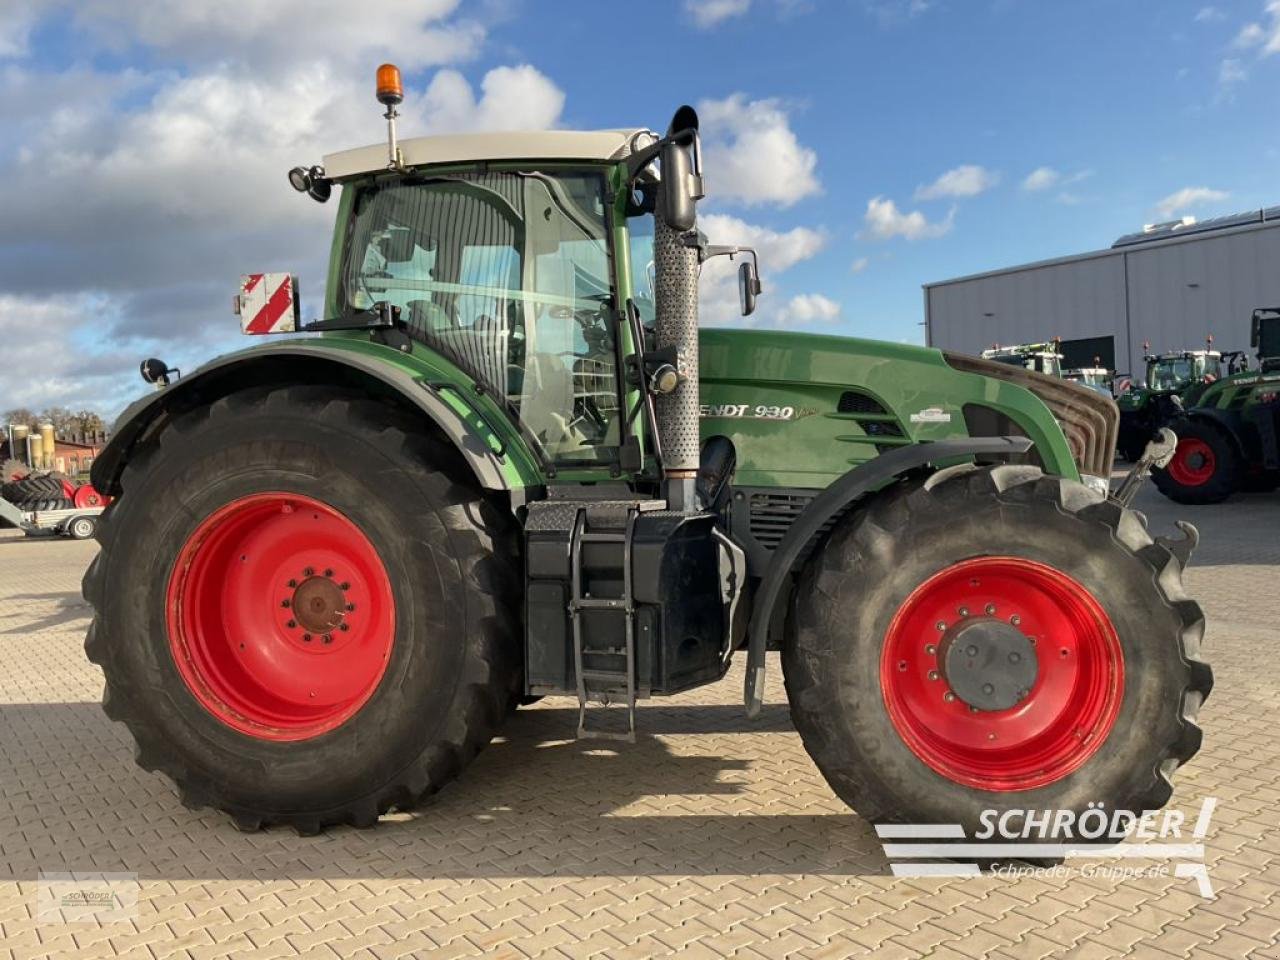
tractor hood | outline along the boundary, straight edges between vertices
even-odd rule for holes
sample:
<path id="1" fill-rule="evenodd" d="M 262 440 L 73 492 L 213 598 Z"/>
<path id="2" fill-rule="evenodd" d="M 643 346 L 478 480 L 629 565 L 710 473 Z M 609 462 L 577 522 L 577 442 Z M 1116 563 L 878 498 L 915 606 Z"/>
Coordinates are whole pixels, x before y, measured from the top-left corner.
<path id="1" fill-rule="evenodd" d="M 737 484 L 823 488 L 852 467 L 896 446 L 969 436 L 1022 435 L 1034 441 L 1030 459 L 1052 472 L 1074 479 L 1082 472 L 1106 474 L 1115 442 L 1115 404 L 1088 389 L 1062 380 L 974 358 L 945 355 L 937 349 L 851 338 L 774 331 L 706 329 L 700 331 L 701 437 L 728 435 L 738 450 Z"/>

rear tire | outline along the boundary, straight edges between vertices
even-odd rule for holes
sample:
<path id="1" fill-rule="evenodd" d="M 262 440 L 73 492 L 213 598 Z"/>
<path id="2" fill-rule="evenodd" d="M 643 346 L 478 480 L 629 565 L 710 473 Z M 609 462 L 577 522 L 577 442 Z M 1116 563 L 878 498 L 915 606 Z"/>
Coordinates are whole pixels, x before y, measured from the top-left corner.
<path id="1" fill-rule="evenodd" d="M 1183 420 L 1172 425 L 1179 441 L 1173 457 L 1168 466 L 1152 470 L 1152 481 L 1165 496 L 1179 503 L 1198 505 L 1221 502 L 1237 490 L 1240 472 L 1239 460 L 1231 440 L 1221 429 L 1200 420 Z"/>
<path id="2" fill-rule="evenodd" d="M 105 673 L 104 711 L 127 725 L 137 742 L 137 762 L 173 779 L 188 807 L 213 806 L 228 812 L 243 830 L 281 822 L 308 834 L 338 822 L 367 827 L 391 807 L 405 809 L 454 778 L 494 734 L 520 687 L 518 545 L 510 519 L 482 496 L 457 452 L 385 404 L 328 389 L 297 386 L 237 393 L 178 418 L 135 454 L 121 479 L 122 493 L 103 513 L 99 536 L 103 548 L 85 576 L 84 593 L 95 612 L 85 650 Z M 280 560 L 279 574 L 237 578 L 237 564 L 270 564 Z M 278 654 L 303 667 L 284 677 L 262 665 Z M 306 611 L 329 618 L 302 644 Z M 342 607 L 357 592 L 363 602 Z"/>
<path id="3" fill-rule="evenodd" d="M 1094 802 L 1111 811 L 1156 809 L 1169 801 L 1172 770 L 1197 752 L 1202 736 L 1195 717 L 1212 684 L 1211 670 L 1198 658 L 1204 623 L 1199 606 L 1182 592 L 1180 565 L 1168 550 L 1153 541 L 1140 518 L 1078 483 L 1043 475 L 1037 468 L 960 466 L 891 489 L 840 522 L 806 565 L 796 589 L 782 661 L 792 714 L 806 748 L 834 791 L 859 814 L 873 822 L 962 823 L 972 838 L 984 809 L 1066 809 L 1081 812 Z M 1013 705 L 979 710 L 946 693 L 964 678 L 946 676 L 952 631 L 977 620 L 995 624 L 1017 643 L 1012 613 L 1025 632 L 1056 623 L 1053 642 L 1029 648 L 1039 672 Z M 1045 587 L 1021 589 L 1017 602 L 995 594 L 1024 575 Z M 1058 597 L 1078 591 L 1064 618 L 1054 612 Z M 1044 725 L 1028 733 L 1025 721 L 1045 717 Z M 986 741 L 999 729 L 1000 754 Z M 1076 690 L 1095 691 L 1100 699 L 1079 699 Z M 929 598 L 946 597 L 946 606 L 927 607 Z M 1058 664 L 1058 652 L 1070 646 L 1070 659 Z"/>

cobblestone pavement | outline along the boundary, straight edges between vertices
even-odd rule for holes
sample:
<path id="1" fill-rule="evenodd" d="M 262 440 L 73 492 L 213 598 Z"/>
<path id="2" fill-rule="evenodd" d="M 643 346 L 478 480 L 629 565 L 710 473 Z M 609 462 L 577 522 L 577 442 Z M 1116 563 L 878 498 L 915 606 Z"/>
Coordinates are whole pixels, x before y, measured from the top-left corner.
<path id="1" fill-rule="evenodd" d="M 280 829 L 244 836 L 218 813 L 186 811 L 166 781 L 136 768 L 129 736 L 100 712 L 101 674 L 81 654 L 87 614 L 78 585 L 94 545 L 0 535 L 0 956 L 261 957 L 653 956 L 1018 958 L 1115 956 L 1280 957 L 1280 744 L 1272 727 L 1279 698 L 1275 624 L 1280 615 L 1280 495 L 1254 496 L 1211 507 L 1176 509 L 1149 489 L 1139 502 L 1159 530 L 1181 515 L 1198 523 L 1204 539 L 1187 581 L 1210 615 L 1207 648 L 1218 683 L 1203 712 L 1206 747 L 1178 777 L 1174 802 L 1193 816 L 1204 796 L 1220 798 L 1205 854 L 1217 899 L 1204 900 L 1187 878 L 1112 879 L 1094 875 L 909 879 L 893 878 L 872 830 L 835 799 L 811 764 L 790 724 L 775 660 L 764 717 L 747 721 L 738 704 L 741 670 L 719 685 L 643 707 L 635 746 L 574 742 L 571 702 L 553 699 L 519 713 L 463 777 L 417 814 L 392 816 L 373 830 L 336 829 L 311 839 Z M 100 925 L 36 923 L 37 871 L 135 871 L 141 882 L 136 920 Z"/>

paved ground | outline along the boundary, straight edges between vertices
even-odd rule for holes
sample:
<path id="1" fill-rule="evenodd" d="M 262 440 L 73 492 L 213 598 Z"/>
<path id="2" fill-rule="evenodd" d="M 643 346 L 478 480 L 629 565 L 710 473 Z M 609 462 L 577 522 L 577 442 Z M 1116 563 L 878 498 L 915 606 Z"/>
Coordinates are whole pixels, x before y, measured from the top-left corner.
<path id="1" fill-rule="evenodd" d="M 517 715 L 501 740 L 425 811 L 390 818 L 372 831 L 339 829 L 309 840 L 281 830 L 242 836 L 222 815 L 183 810 L 167 782 L 134 767 L 128 735 L 102 716 L 100 673 L 81 656 L 87 614 L 78 587 L 93 545 L 0 536 L 0 956 L 470 956 L 735 956 L 1005 958 L 1115 956 L 1280 957 L 1280 745 L 1273 727 L 1280 686 L 1275 650 L 1280 604 L 1280 495 L 1191 510 L 1204 542 L 1187 579 L 1211 616 L 1207 647 L 1217 673 L 1217 687 L 1203 712 L 1207 747 L 1179 777 L 1174 803 L 1193 813 L 1206 795 L 1220 798 L 1206 854 L 1218 898 L 1205 901 L 1184 877 L 1122 881 L 1090 877 L 895 879 L 871 830 L 833 798 L 791 729 L 775 663 L 764 718 L 748 722 L 736 702 L 742 677 L 643 709 L 641 743 L 613 749 L 573 742 L 570 703 L 552 700 Z M 36 923 L 36 872 L 70 869 L 136 872 L 142 881 L 137 920 L 98 926 Z M 1150 489 L 1140 503 L 1161 529 L 1175 513 Z"/>

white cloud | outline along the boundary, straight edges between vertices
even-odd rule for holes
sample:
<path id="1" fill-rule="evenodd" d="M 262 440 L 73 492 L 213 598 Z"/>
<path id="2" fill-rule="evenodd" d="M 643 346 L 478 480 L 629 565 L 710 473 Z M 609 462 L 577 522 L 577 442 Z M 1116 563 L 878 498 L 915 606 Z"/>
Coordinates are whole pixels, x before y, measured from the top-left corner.
<path id="1" fill-rule="evenodd" d="M 865 257 L 861 257 L 854 260 L 850 267 L 850 272 L 855 275 L 865 272 L 869 265 L 869 258 Z"/>
<path id="2" fill-rule="evenodd" d="M 452 16 L 456 0 L 367 1 L 356 18 L 341 0 L 254 2 L 83 0 L 69 16 L 77 39 L 78 65 L 57 69 L 18 60 L 0 65 L 0 108 L 7 130 L 0 142 L 0 202 L 6 228 L 0 238 L 0 327 L 18 322 L 38 344 L 33 325 L 56 332 L 45 354 L 58 356 L 37 378 L 10 361 L 0 365 L 0 401 L 6 404 L 92 403 L 95 392 L 105 410 L 138 389 L 136 362 L 149 351 L 186 368 L 212 354 L 242 343 L 228 300 L 240 273 L 266 269 L 299 274 L 307 317 L 317 316 L 336 204 L 318 205 L 288 188 L 284 173 L 293 165 L 319 162 L 323 153 L 383 140 L 386 127 L 372 93 L 372 66 L 394 56 L 407 69 L 460 60 L 476 54 L 484 30 Z M 437 130 L 555 126 L 565 97 L 549 79 L 530 66 L 505 66 L 473 78 L 474 87 L 452 68 L 431 79 L 425 91 L 409 89 L 401 109 L 403 137 Z M 144 68 L 86 67 L 116 45 Z M 0 45 L 20 53 L 14 18 L 0 15 Z M 41 8 L 41 20 L 63 11 L 52 3 Z"/>
<path id="3" fill-rule="evenodd" d="M 25 0 L 0 0 L 0 60 L 24 56 L 27 52 L 29 36 L 36 18 L 33 4 Z"/>
<path id="4" fill-rule="evenodd" d="M 481 82 L 481 97 L 477 100 L 471 86 L 462 74 L 452 69 L 440 70 L 435 74 L 425 92 L 420 112 L 422 133 L 461 132 L 467 131 L 548 129 L 558 124 L 566 95 L 547 77 L 530 65 L 490 69 Z"/>
<path id="5" fill-rule="evenodd" d="M 1235 58 L 1225 58 L 1220 64 L 1217 82 L 1218 88 L 1216 98 L 1217 102 L 1230 102 L 1234 100 L 1236 88 L 1247 79 L 1247 73 L 1241 64 L 1240 60 Z"/>
<path id="6" fill-rule="evenodd" d="M 362 0 L 356 13 L 348 0 L 149 0 L 82 0 L 75 7 L 74 22 L 104 45 L 123 50 L 140 43 L 162 57 L 170 56 L 186 64 L 237 61 L 252 65 L 254 74 L 273 73 L 306 61 L 319 60 L 361 66 L 360 75 L 371 93 L 375 58 L 389 58 L 409 69 L 468 60 L 477 54 L 486 34 L 478 23 L 454 18 L 460 0 Z"/>
<path id="7" fill-rule="evenodd" d="M 1200 8 L 1193 18 L 1194 22 L 1198 22 L 1202 23 L 1219 21 L 1225 19 L 1225 14 L 1217 7 L 1211 5 Z"/>
<path id="8" fill-rule="evenodd" d="M 978 165 L 965 164 L 944 172 L 932 184 L 919 186 L 915 192 L 915 200 L 928 200 L 948 197 L 959 198 L 976 196 L 995 186 L 999 180 L 999 175 Z"/>
<path id="9" fill-rule="evenodd" d="M 1185 187 L 1163 198 L 1154 205 L 1154 209 L 1160 218 L 1164 220 L 1171 219 L 1189 209 L 1224 200 L 1230 196 L 1227 192 L 1206 187 Z"/>
<path id="10" fill-rule="evenodd" d="M 1257 22 L 1251 22 L 1241 29 L 1236 38 L 1236 45 L 1242 48 L 1258 48 L 1258 56 L 1265 56 L 1280 53 L 1280 0 L 1269 0 L 1264 9 L 1269 21 L 1264 25 Z"/>
<path id="11" fill-rule="evenodd" d="M 1034 170 L 1024 178 L 1021 184 L 1022 189 L 1031 192 L 1037 192 L 1051 188 L 1057 184 L 1061 178 L 1059 171 L 1047 166 L 1041 166 Z"/>
<path id="12" fill-rule="evenodd" d="M 912 20 L 926 13 L 933 5 L 932 0 L 864 0 L 863 6 L 865 11 L 879 21 L 882 27 L 892 26 Z"/>
<path id="13" fill-rule="evenodd" d="M 864 219 L 866 229 L 859 235 L 876 240 L 885 240 L 900 236 L 908 240 L 914 240 L 939 237 L 949 232 L 954 224 L 955 207 L 951 209 L 943 221 L 930 222 L 921 211 L 901 212 L 893 200 L 882 196 L 878 196 L 869 200 Z"/>
<path id="14" fill-rule="evenodd" d="M 805 293 L 792 296 L 774 318 L 773 326 L 790 328 L 832 323 L 839 318 L 841 311 L 839 303 L 821 294 L 815 293 Z"/>
<path id="15" fill-rule="evenodd" d="M 704 29 L 712 27 L 728 19 L 746 14 L 751 6 L 751 0 L 685 0 L 684 9 L 698 27 Z"/>
<path id="16" fill-rule="evenodd" d="M 758 253 L 763 292 L 758 309 L 760 317 L 768 316 L 771 310 L 769 296 L 776 295 L 775 277 L 801 262 L 812 258 L 826 246 L 827 238 L 823 232 L 806 227 L 798 227 L 782 232 L 746 222 L 734 216 L 711 213 L 700 216 L 698 225 L 711 243 L 754 247 Z M 736 272 L 739 263 L 720 256 L 703 264 L 699 287 L 700 311 L 701 320 L 708 323 L 741 321 L 738 303 Z"/>
<path id="17" fill-rule="evenodd" d="M 821 187 L 816 176 L 817 155 L 813 150 L 802 145 L 790 127 L 789 118 L 780 101 L 772 99 L 748 101 L 744 94 L 736 93 L 722 100 L 703 100 L 698 105 L 705 153 L 709 198 L 737 201 L 748 206 L 768 203 L 789 206 L 803 198 L 820 192 Z"/>

